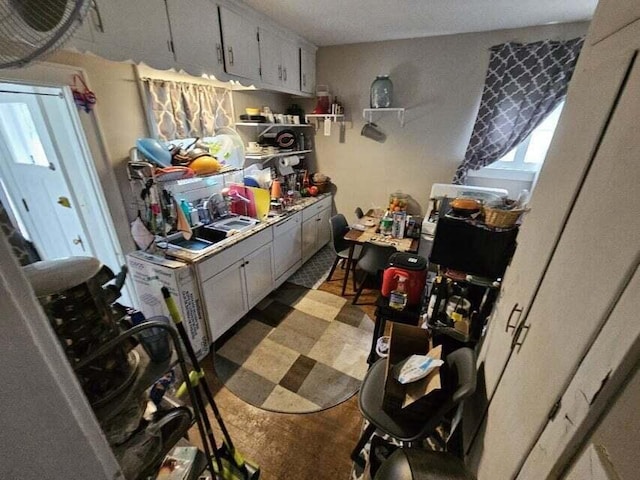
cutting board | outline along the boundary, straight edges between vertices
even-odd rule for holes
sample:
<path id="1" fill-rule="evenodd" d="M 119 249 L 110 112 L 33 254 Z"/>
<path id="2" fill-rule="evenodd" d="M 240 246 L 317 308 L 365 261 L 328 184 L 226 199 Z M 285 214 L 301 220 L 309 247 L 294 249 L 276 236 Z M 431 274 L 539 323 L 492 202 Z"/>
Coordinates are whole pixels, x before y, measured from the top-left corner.
<path id="1" fill-rule="evenodd" d="M 254 195 L 251 188 L 240 185 L 231 185 L 229 188 L 231 193 L 236 192 L 240 195 L 249 200 L 249 204 L 239 199 L 233 199 L 231 206 L 231 211 L 236 214 L 240 215 L 244 215 L 255 218 L 261 218 L 257 216 Z"/>
<path id="2" fill-rule="evenodd" d="M 270 195 L 269 191 L 261 188 L 253 187 L 245 187 L 252 192 L 255 204 L 256 214 L 256 218 L 262 221 L 266 219 L 270 209 Z"/>

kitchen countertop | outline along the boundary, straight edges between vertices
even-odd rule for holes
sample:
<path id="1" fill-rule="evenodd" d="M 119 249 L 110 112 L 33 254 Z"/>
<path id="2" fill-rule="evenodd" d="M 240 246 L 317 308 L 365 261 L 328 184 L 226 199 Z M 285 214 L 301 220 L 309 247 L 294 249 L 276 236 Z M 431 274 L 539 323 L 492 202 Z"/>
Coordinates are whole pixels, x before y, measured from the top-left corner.
<path id="1" fill-rule="evenodd" d="M 247 238 L 267 228 L 284 220 L 293 214 L 306 208 L 331 195 L 330 193 L 321 194 L 316 197 L 307 197 L 288 209 L 285 213 L 268 219 L 252 228 L 240 233 L 238 233 L 212 245 L 212 246 L 196 252 L 176 247 L 170 246 L 164 251 L 165 256 L 174 259 L 183 261 L 187 263 L 196 263 L 221 252 L 229 248 Z"/>

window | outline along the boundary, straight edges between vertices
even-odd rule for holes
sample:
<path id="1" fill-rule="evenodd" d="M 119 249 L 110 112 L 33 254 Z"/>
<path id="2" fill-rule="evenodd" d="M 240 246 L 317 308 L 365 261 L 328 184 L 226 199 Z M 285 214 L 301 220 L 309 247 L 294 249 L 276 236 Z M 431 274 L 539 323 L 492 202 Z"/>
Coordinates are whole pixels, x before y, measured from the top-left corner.
<path id="1" fill-rule="evenodd" d="M 23 103 L 5 103 L 0 105 L 0 124 L 12 140 L 9 145 L 12 152 L 14 162 L 21 164 L 42 166 L 48 168 L 50 163 L 47 158 L 33 119 L 27 105 Z"/>
<path id="2" fill-rule="evenodd" d="M 564 103 L 563 101 L 525 140 L 499 160 L 488 166 L 480 170 L 506 170 L 536 173 L 543 164 L 555 130 L 558 123 Z"/>

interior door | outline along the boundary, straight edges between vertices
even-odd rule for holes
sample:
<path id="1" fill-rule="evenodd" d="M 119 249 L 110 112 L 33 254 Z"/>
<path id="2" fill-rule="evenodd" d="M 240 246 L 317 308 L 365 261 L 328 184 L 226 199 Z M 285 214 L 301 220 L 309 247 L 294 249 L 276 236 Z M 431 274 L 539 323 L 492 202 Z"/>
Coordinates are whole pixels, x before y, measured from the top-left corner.
<path id="1" fill-rule="evenodd" d="M 64 101 L 57 95 L 52 94 L 18 93 L 2 92 L 0 96 L 0 175 L 3 185 L 27 231 L 41 256 L 45 259 L 84 255 L 94 256 L 78 211 L 80 207 L 70 192 L 59 156 L 59 151 L 50 123 L 44 112 L 48 103 Z"/>
<path id="2" fill-rule="evenodd" d="M 512 342 L 516 325 L 528 316 L 530 307 L 558 241 L 577 194 L 605 132 L 614 107 L 635 57 L 632 51 L 622 56 L 587 65 L 580 63 L 570 86 L 569 95 L 531 202 L 532 210 L 526 217 L 518 237 L 518 247 L 503 280 L 500 294 L 488 324 L 487 331 L 478 355 L 478 387 L 474 396 L 465 403 L 464 439 L 466 451 L 476 435 L 512 352 Z"/>
<path id="3" fill-rule="evenodd" d="M 471 450 L 470 461 L 478 470 L 478 478 L 514 478 L 552 415 L 554 408 L 604 324 L 635 269 L 640 252 L 640 217 L 635 209 L 621 207 L 628 198 L 637 198 L 637 189 L 640 182 L 640 137 L 637 133 L 636 121 L 640 116 L 640 68 L 636 61 L 623 88 L 596 154 L 528 315 L 515 329 L 512 357 L 497 388 L 482 429 Z"/>

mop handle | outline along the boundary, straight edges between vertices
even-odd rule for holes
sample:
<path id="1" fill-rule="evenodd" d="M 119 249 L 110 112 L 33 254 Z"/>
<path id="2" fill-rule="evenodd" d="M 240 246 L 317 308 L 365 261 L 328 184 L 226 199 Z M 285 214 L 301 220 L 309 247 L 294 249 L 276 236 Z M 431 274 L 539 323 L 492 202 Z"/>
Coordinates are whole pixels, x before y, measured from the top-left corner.
<path id="1" fill-rule="evenodd" d="M 201 370 L 199 363 L 185 329 L 176 303 L 172 297 L 169 290 L 166 286 L 162 286 L 161 290 L 170 315 L 178 330 L 192 365 L 196 371 L 200 372 Z"/>

